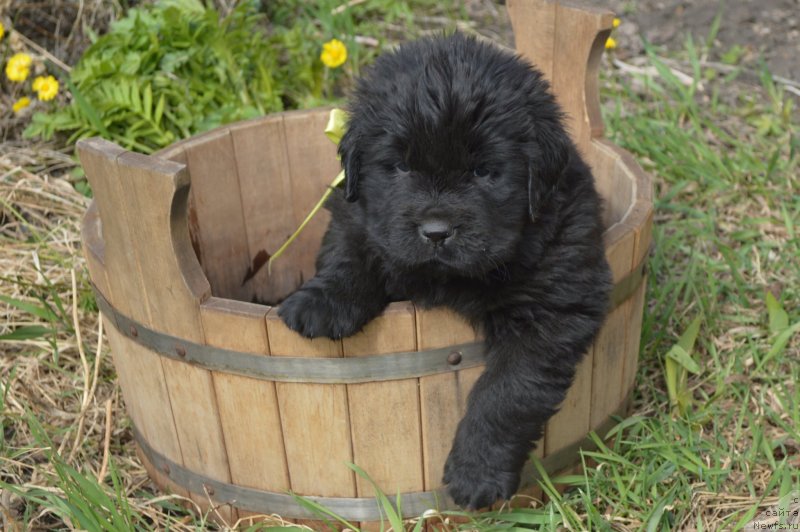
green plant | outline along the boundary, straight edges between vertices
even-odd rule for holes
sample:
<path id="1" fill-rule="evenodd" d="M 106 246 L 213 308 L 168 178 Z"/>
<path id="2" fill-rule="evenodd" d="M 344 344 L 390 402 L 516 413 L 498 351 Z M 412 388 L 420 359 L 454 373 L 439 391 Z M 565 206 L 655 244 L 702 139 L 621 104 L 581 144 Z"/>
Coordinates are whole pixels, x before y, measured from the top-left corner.
<path id="1" fill-rule="evenodd" d="M 242 1 L 226 16 L 196 0 L 167 0 L 131 10 L 87 50 L 66 81 L 73 99 L 70 105 L 49 113 L 36 113 L 25 133 L 28 137 L 50 138 L 58 131 L 69 133 L 69 144 L 80 138 L 99 135 L 141 152 L 149 153 L 178 139 L 230 122 L 298 106 L 301 101 L 319 93 L 322 67 L 316 55 L 308 53 L 302 28 L 282 29 L 267 33 L 256 1 Z"/>
<path id="2" fill-rule="evenodd" d="M 370 483 L 373 489 L 377 505 L 381 513 L 380 527 L 383 531 L 387 520 L 391 531 L 398 532 L 406 530 L 410 532 L 419 532 L 426 526 L 447 531 L 466 531 L 483 530 L 487 531 L 506 530 L 528 530 L 530 526 L 538 526 L 551 531 L 564 522 L 564 512 L 574 516 L 574 511 L 559 505 L 561 498 L 538 460 L 536 465 L 542 478 L 541 483 L 552 497 L 560 515 L 551 509 L 513 508 L 504 507 L 498 510 L 474 514 L 462 511 L 440 511 L 433 509 L 426 510 L 420 517 L 404 521 L 402 517 L 402 495 L 398 493 L 394 500 L 390 500 L 364 470 L 354 464 L 347 464 L 356 474 Z M 333 530 L 341 526 L 357 532 L 361 529 L 332 510 L 308 498 L 295 495 L 295 501 L 324 521 L 326 528 Z M 459 522 L 449 522 L 448 518 L 457 517 Z M 572 521 L 577 522 L 578 517 L 574 517 Z"/>
<path id="3" fill-rule="evenodd" d="M 8 491 L 35 505 L 47 506 L 54 513 L 77 528 L 93 531 L 115 531 L 140 529 L 144 523 L 141 515 L 131 508 L 122 487 L 122 482 L 112 462 L 110 473 L 113 490 L 110 490 L 93 477 L 69 465 L 58 453 L 46 430 L 31 412 L 27 412 L 26 422 L 37 444 L 47 460 L 53 466 L 56 476 L 54 480 L 57 490 L 47 490 L 37 487 L 16 486 L 0 480 L 0 488 Z"/>

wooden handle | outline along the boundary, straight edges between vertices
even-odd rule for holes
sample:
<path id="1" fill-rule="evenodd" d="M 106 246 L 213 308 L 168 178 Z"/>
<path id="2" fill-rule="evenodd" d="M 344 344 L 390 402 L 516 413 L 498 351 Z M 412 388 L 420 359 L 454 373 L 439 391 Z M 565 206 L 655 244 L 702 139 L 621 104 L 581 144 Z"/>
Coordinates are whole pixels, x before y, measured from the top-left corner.
<path id="1" fill-rule="evenodd" d="M 603 126 L 599 103 L 598 84 L 598 71 L 600 60 L 613 24 L 614 14 L 583 0 L 507 0 L 507 7 L 514 32 L 516 50 L 542 71 L 550 83 L 559 103 L 568 115 L 566 124 L 574 140 L 583 153 L 587 152 L 590 139 L 603 136 Z"/>
<path id="2" fill-rule="evenodd" d="M 210 288 L 193 251 L 189 235 L 186 210 L 189 186 L 189 177 L 184 165 L 127 151 L 115 144 L 98 138 L 79 141 L 77 151 L 93 191 L 100 215 L 104 248 L 104 263 L 109 276 L 110 294 L 114 305 L 131 317 L 156 329 L 202 342 L 199 318 L 199 303 L 210 296 Z"/>

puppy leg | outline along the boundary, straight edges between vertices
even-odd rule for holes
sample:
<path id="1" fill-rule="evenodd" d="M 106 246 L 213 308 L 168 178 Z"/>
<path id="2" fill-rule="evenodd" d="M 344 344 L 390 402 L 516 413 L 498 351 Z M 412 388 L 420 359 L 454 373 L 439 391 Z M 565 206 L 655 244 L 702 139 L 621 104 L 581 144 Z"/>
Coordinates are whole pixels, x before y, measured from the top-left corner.
<path id="1" fill-rule="evenodd" d="M 385 284 L 377 259 L 368 256 L 356 239 L 343 231 L 333 222 L 323 242 L 317 262 L 317 274 L 280 304 L 277 312 L 289 328 L 308 338 L 325 337 L 336 339 L 353 335 L 383 310 L 388 303 L 385 291 Z"/>
<path id="2" fill-rule="evenodd" d="M 553 316 L 549 319 L 542 319 L 542 314 L 529 312 L 527 318 L 520 315 L 491 316 L 487 330 L 487 367 L 469 395 L 467 413 L 459 424 L 454 442 L 446 464 L 444 480 L 454 501 L 462 507 L 476 509 L 491 505 L 498 499 L 508 499 L 518 488 L 521 469 L 547 421 L 557 410 L 573 380 L 576 366 L 590 343 L 597 325 L 573 316 Z M 536 316 L 538 320 L 530 320 L 530 316 Z"/>

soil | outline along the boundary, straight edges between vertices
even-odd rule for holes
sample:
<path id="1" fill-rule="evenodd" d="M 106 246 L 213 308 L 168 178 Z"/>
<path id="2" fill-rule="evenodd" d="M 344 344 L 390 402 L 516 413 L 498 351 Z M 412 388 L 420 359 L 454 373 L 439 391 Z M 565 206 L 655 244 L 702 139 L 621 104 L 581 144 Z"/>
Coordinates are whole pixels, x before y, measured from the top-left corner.
<path id="1" fill-rule="evenodd" d="M 642 38 L 656 46 L 663 46 L 671 50 L 683 49 L 690 34 L 696 43 L 706 42 L 709 37 L 715 18 L 720 17 L 719 29 L 711 44 L 709 60 L 720 60 L 726 53 L 729 59 L 739 59 L 744 66 L 757 67 L 763 58 L 772 73 L 796 81 L 800 81 L 800 0 L 637 0 L 606 0 L 597 3 L 606 5 L 621 17 L 623 24 L 617 29 L 618 54 L 639 55 L 643 49 Z"/>
<path id="2" fill-rule="evenodd" d="M 763 59 L 773 75 L 781 76 L 800 83 L 800 0 L 581 0 L 586 2 L 605 7 L 617 14 L 623 24 L 613 32 L 618 44 L 615 54 L 619 59 L 626 60 L 643 54 L 645 40 L 655 47 L 675 51 L 684 50 L 690 34 L 696 45 L 704 45 L 709 39 L 715 19 L 719 16 L 719 27 L 710 44 L 707 61 L 725 60 L 742 66 L 749 70 L 757 70 Z M 465 3 L 470 16 L 476 23 L 475 29 L 485 36 L 513 47 L 513 37 L 504 7 L 499 5 L 497 0 L 471 0 Z"/>

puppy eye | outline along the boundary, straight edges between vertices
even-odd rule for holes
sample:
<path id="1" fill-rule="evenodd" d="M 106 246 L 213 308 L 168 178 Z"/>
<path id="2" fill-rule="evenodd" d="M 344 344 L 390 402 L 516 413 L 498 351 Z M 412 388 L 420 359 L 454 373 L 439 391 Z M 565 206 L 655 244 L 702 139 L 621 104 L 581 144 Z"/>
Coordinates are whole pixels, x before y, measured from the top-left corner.
<path id="1" fill-rule="evenodd" d="M 402 173 L 408 173 L 410 170 L 409 166 L 404 162 L 400 161 L 402 162 L 398 162 L 395 166 L 396 170 L 397 170 Z"/>
<path id="2" fill-rule="evenodd" d="M 473 175 L 478 178 L 488 178 L 491 174 L 491 173 L 487 168 L 483 167 L 476 167 L 473 171 Z"/>

